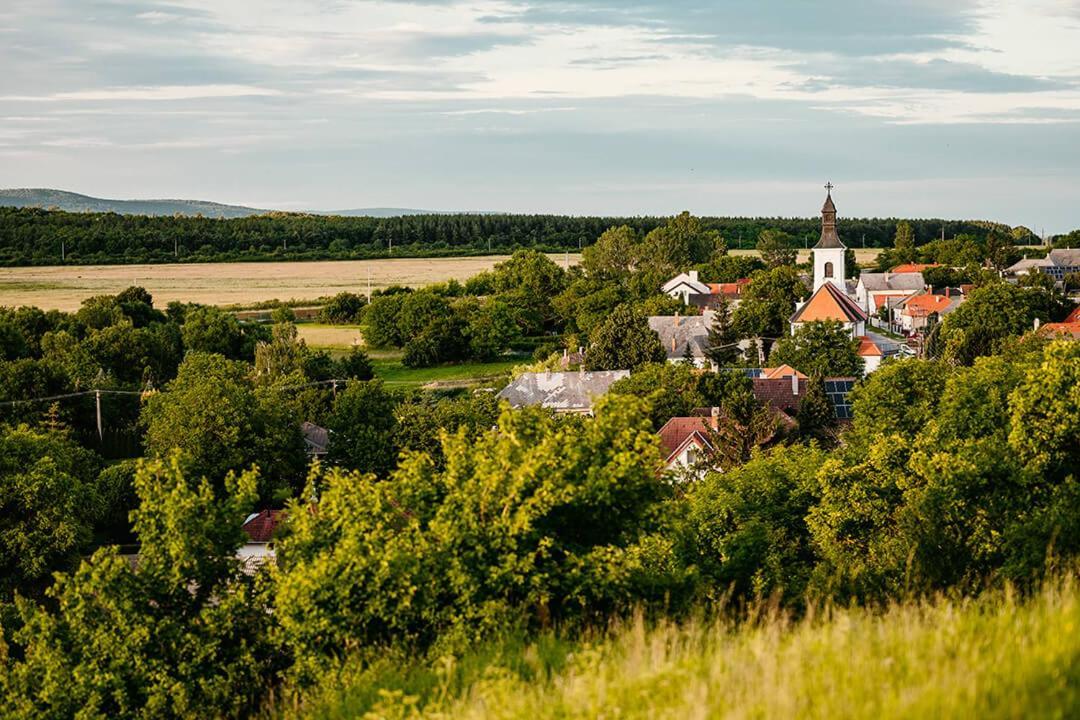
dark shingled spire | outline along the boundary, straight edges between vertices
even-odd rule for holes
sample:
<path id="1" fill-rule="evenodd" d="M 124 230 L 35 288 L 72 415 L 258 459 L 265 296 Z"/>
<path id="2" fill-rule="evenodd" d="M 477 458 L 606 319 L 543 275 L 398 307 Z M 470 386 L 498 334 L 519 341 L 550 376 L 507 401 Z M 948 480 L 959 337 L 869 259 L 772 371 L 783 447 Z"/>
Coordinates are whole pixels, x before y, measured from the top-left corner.
<path id="1" fill-rule="evenodd" d="M 846 247 L 841 243 L 836 230 L 836 209 L 831 196 L 832 183 L 826 184 L 827 193 L 827 197 L 822 210 L 822 229 L 821 236 L 814 249 L 842 248 Z"/>

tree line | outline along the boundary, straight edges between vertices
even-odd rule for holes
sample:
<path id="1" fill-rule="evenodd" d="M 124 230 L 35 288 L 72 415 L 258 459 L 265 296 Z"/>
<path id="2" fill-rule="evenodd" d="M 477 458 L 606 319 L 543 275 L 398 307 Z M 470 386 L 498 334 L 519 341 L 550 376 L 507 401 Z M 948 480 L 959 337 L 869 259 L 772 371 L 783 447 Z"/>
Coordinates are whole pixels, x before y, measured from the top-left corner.
<path id="1" fill-rule="evenodd" d="M 505 253 L 526 247 L 546 252 L 577 251 L 593 243 L 608 227 L 625 225 L 644 235 L 670 220 L 656 216 L 623 218 L 493 214 L 442 214 L 382 218 L 330 216 L 284 213 L 229 219 L 181 216 L 159 217 L 102 213 L 73 213 L 32 208 L 0 208 L 0 265 L 70 264 L 253 260 L 356 259 L 396 256 L 427 256 Z M 721 234 L 731 248 L 753 249 L 761 231 L 771 229 L 783 232 L 793 248 L 812 247 L 821 228 L 817 218 L 730 218 L 708 217 L 700 219 L 706 229 Z M 894 236 L 898 219 L 843 219 L 841 231 L 849 247 L 887 247 Z M 943 230 L 948 237 L 960 234 L 984 235 L 991 227 L 1010 233 L 1011 228 L 980 222 L 932 220 L 909 220 L 920 243 L 939 237 Z"/>

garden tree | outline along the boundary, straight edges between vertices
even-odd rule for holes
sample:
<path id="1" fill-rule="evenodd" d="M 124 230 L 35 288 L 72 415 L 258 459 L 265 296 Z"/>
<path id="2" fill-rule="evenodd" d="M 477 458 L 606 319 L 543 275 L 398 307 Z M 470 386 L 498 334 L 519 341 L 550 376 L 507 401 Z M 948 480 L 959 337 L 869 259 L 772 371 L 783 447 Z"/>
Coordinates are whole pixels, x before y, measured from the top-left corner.
<path id="1" fill-rule="evenodd" d="M 359 322 L 365 305 L 367 301 L 364 297 L 354 293 L 342 292 L 334 296 L 320 310 L 319 317 L 324 322 L 335 324 L 349 324 Z"/>
<path id="2" fill-rule="evenodd" d="M 468 344 L 468 354 L 471 358 L 488 361 L 495 359 L 508 350 L 513 342 L 520 338 L 520 331 L 515 319 L 515 313 L 512 307 L 499 298 L 490 298 L 483 301 L 462 301 L 456 311 L 463 315 L 465 319 L 464 333 Z"/>
<path id="3" fill-rule="evenodd" d="M 793 334 L 784 336 L 775 343 L 769 356 L 769 366 L 788 365 L 806 374 L 821 377 L 861 377 L 864 370 L 864 363 L 858 354 L 859 340 L 853 339 L 849 330 L 839 322 L 830 320 L 801 323 Z"/>
<path id="4" fill-rule="evenodd" d="M 1056 282 L 1053 276 L 1040 272 L 1030 272 L 1018 278 L 1018 285 L 1025 288 L 1039 289 L 1047 293 L 1054 293 L 1056 290 Z"/>
<path id="5" fill-rule="evenodd" d="M 255 500 L 257 480 L 253 472 L 225 478 L 226 493 L 216 493 L 207 479 L 197 482 L 183 474 L 176 456 L 142 465 L 134 482 L 140 502 L 132 517 L 140 543 L 139 562 L 132 563 L 113 547 L 102 548 L 71 574 L 62 574 L 48 592 L 51 604 L 20 603 L 23 625 L 8 638 L 0 638 L 0 656 L 12 658 L 0 670 L 0 692 L 6 700 L 0 713 L 7 717 L 101 717 L 124 718 L 163 717 L 190 718 L 247 716 L 265 699 L 266 685 L 283 663 L 283 655 L 270 644 L 270 619 L 262 578 L 244 572 L 234 554 L 245 538 L 239 524 Z"/>
<path id="6" fill-rule="evenodd" d="M 836 440 L 836 418 L 834 409 L 828 398 L 825 388 L 824 381 L 821 376 L 811 376 L 807 383 L 807 390 L 799 405 L 796 416 L 800 438 L 804 440 L 816 440 L 826 446 L 831 446 Z"/>
<path id="7" fill-rule="evenodd" d="M 948 367 L 939 362 L 905 359 L 886 363 L 856 386 L 851 395 L 852 409 L 857 420 L 848 436 L 849 440 L 860 438 L 867 440 L 880 435 L 899 434 L 907 444 L 936 416 L 950 371 Z"/>
<path id="8" fill-rule="evenodd" d="M 254 464 L 266 470 L 260 477 L 260 497 L 267 499 L 301 480 L 305 461 L 304 448 L 299 426 L 302 419 L 288 416 L 279 392 L 273 388 L 263 388 L 257 395 L 246 364 L 216 355 L 190 352 L 181 364 L 176 378 L 162 391 L 148 398 L 141 413 L 145 431 L 144 442 L 149 457 L 167 457 L 175 448 L 181 451 L 187 473 L 193 477 L 222 478 L 231 470 L 247 468 Z"/>
<path id="9" fill-rule="evenodd" d="M 488 392 L 478 392 L 473 394 L 451 398 L 435 396 L 429 393 L 419 393 L 396 405 L 393 411 L 396 424 L 394 434 L 397 444 L 403 452 L 422 452 L 429 456 L 436 465 L 441 467 L 444 461 L 440 436 L 443 431 L 452 434 L 463 428 L 469 437 L 475 437 L 496 425 L 501 411 L 496 394 Z"/>
<path id="10" fill-rule="evenodd" d="M 443 321 L 452 315 L 452 309 L 450 303 L 447 299 L 428 290 L 420 290 L 403 296 L 396 320 L 399 336 L 407 342 L 429 330 L 433 324 Z"/>
<path id="11" fill-rule="evenodd" d="M 739 374 L 732 372 L 727 374 L 732 379 L 729 383 L 731 390 L 719 405 L 720 415 L 717 426 L 710 431 L 708 440 L 712 448 L 708 451 L 711 465 L 726 472 L 747 462 L 762 445 L 778 438 L 782 432 L 777 412 L 767 405 L 759 403 L 753 394 L 750 380 L 743 378 L 736 380 Z"/>
<path id="12" fill-rule="evenodd" d="M 561 293 L 552 300 L 553 309 L 569 330 L 589 335 L 609 316 L 615 308 L 626 300 L 625 293 L 619 286 L 609 281 L 598 280 L 591 277 L 576 279 Z"/>
<path id="13" fill-rule="evenodd" d="M 709 360 L 719 367 L 731 367 L 738 363 L 740 352 L 738 345 L 738 338 L 735 330 L 729 301 L 721 295 L 714 312 L 708 331 L 708 340 L 705 353 Z"/>
<path id="14" fill-rule="evenodd" d="M 939 342 L 944 346 L 942 358 L 951 364 L 970 365 L 978 356 L 996 354 L 1010 339 L 1033 329 L 1035 320 L 1049 321 L 1064 314 L 1065 307 L 1059 299 L 1038 289 L 1021 288 L 1008 283 L 999 282 L 992 285 L 976 288 L 964 302 L 941 321 Z"/>
<path id="15" fill-rule="evenodd" d="M 916 261 L 917 255 L 916 239 L 914 230 L 910 223 L 905 221 L 902 221 L 897 224 L 894 240 L 894 251 L 890 259 L 896 264 L 911 263 Z"/>
<path id="16" fill-rule="evenodd" d="M 795 267 L 781 266 L 752 274 L 750 282 L 741 293 L 741 301 L 734 314 L 735 327 L 741 338 L 773 339 L 787 335 L 789 319 L 794 312 L 796 304 L 809 294 Z"/>
<path id="17" fill-rule="evenodd" d="M 88 298 L 82 301 L 80 308 L 75 314 L 76 321 L 81 325 L 89 329 L 101 329 L 121 322 L 125 316 L 122 310 L 117 304 L 115 296 L 102 295 Z"/>
<path id="18" fill-rule="evenodd" d="M 706 598 L 723 604 L 731 592 L 737 601 L 761 600 L 779 592 L 788 603 L 796 603 L 804 597 L 817 558 L 804 517 L 819 497 L 815 475 L 828 456 L 816 447 L 795 446 L 790 448 L 780 447 L 755 455 L 745 464 L 722 474 L 713 472 L 689 489 L 688 510 L 685 526 L 688 561 L 699 569 Z"/>
<path id="19" fill-rule="evenodd" d="M 231 359 L 245 359 L 243 354 L 244 344 L 244 331 L 235 315 L 212 306 L 200 306 L 185 311 L 181 331 L 184 348 L 188 351 L 202 352 L 219 354 Z"/>
<path id="20" fill-rule="evenodd" d="M 717 254 L 723 254 L 726 250 L 723 240 L 717 231 L 705 229 L 700 220 L 686 211 L 650 232 L 638 246 L 634 264 L 636 270 L 630 284 L 631 292 L 641 299 L 653 294 L 671 277 L 699 263 L 707 262 Z"/>
<path id="21" fill-rule="evenodd" d="M 597 328 L 591 337 L 591 343 L 586 352 L 585 365 L 587 370 L 604 370 L 635 369 L 649 362 L 665 362 L 666 355 L 658 336 L 649 326 L 646 318 L 629 305 L 624 304 L 615 309 L 607 320 Z"/>
<path id="22" fill-rule="evenodd" d="M 1014 263 L 1019 259 L 1019 254 L 1015 249 L 1011 235 L 999 232 L 990 232 L 986 239 L 986 260 L 993 269 L 1000 272 Z"/>
<path id="23" fill-rule="evenodd" d="M 1064 276 L 1063 281 L 1064 290 L 1067 292 L 1075 292 L 1080 290 L 1080 272 L 1073 272 L 1075 273 L 1070 273 Z"/>
<path id="24" fill-rule="evenodd" d="M 116 305 L 135 327 L 144 327 L 153 323 L 161 323 L 166 321 L 165 315 L 153 308 L 153 300 L 151 294 L 142 287 L 130 286 L 115 296 Z"/>
<path id="25" fill-rule="evenodd" d="M 635 605 L 681 607 L 687 598 L 688 576 L 679 563 L 659 509 L 671 490 L 654 475 L 661 458 L 641 400 L 623 397 L 600 401 L 595 418 L 563 421 L 536 407 L 502 413 L 497 427 L 474 439 L 465 431 L 442 436 L 445 466 L 438 468 L 424 454 L 409 455 L 387 481 L 337 470 L 312 477 L 311 491 L 320 497 L 317 514 L 294 502 L 289 511 L 288 530 L 276 546 L 280 567 L 276 588 L 275 613 L 300 677 L 313 678 L 350 648 L 396 643 L 423 649 L 439 639 L 443 647 L 470 642 L 510 627 L 536 628 L 578 617 L 602 618 Z"/>
<path id="26" fill-rule="evenodd" d="M 74 564 L 89 546 L 95 525 L 103 514 L 103 502 L 95 482 L 101 461 L 94 453 L 79 446 L 65 432 L 36 430 L 22 425 L 0 429 L 0 574 L 0 602 L 10 600 L 16 590 L 25 595 L 38 595 L 48 583 L 51 573 Z"/>
<path id="27" fill-rule="evenodd" d="M 942 267 L 927 267 L 922 272 L 926 284 L 934 288 L 953 287 L 959 287 L 965 284 L 971 283 L 973 279 L 967 269 L 941 266 Z"/>
<path id="28" fill-rule="evenodd" d="M 609 394 L 633 396 L 649 400 L 648 412 L 654 429 L 659 430 L 671 417 L 684 417 L 692 415 L 695 409 L 718 407 L 728 402 L 730 398 L 746 391 L 750 385 L 749 379 L 741 373 L 701 373 L 684 363 L 673 363 L 661 362 L 642 365 L 628 377 L 613 383 L 609 390 Z"/>
<path id="29" fill-rule="evenodd" d="M 394 466 L 398 449 L 395 435 L 394 400 L 379 381 L 351 382 L 343 391 L 339 391 L 327 427 L 332 433 L 329 449 L 329 460 L 350 469 L 383 476 Z"/>
<path id="30" fill-rule="evenodd" d="M 96 481 L 96 487 L 100 500 L 101 516 L 95 529 L 95 547 L 107 544 L 129 544 L 135 541 L 131 528 L 129 517 L 131 511 L 137 508 L 137 499 L 134 486 L 134 479 L 138 464 L 137 460 L 129 459 L 115 462 L 104 467 L 98 475 Z"/>
<path id="31" fill-rule="evenodd" d="M 255 348 L 254 371 L 257 378 L 263 382 L 270 382 L 301 369 L 307 352 L 305 340 L 299 338 L 296 326 L 289 322 L 273 325 L 271 341 L 259 343 Z"/>
<path id="32" fill-rule="evenodd" d="M 278 305 L 273 307 L 270 313 L 270 318 L 273 323 L 277 325 L 282 324 L 292 324 L 296 322 L 296 315 L 294 310 L 288 305 Z"/>
<path id="33" fill-rule="evenodd" d="M 1061 478 L 1070 473 L 1073 477 L 1072 482 L 1080 482 L 1080 344 L 1066 340 L 1058 340 L 1046 346 L 1040 363 L 1032 365 L 1009 399 L 1012 416 L 1009 446 L 1025 464 L 1044 477 Z"/>
<path id="34" fill-rule="evenodd" d="M 534 250 L 518 250 L 511 258 L 496 265 L 493 270 L 492 284 L 495 291 L 502 299 L 513 307 L 521 308 L 523 312 L 519 316 L 523 334 L 538 334 L 553 323 L 555 315 L 551 302 L 566 286 L 566 272 L 544 254 Z"/>
<path id="35" fill-rule="evenodd" d="M 362 329 L 364 340 L 369 346 L 378 348 L 391 347 L 399 347 L 404 344 L 405 340 L 398 327 L 398 318 L 404 298 L 403 294 L 375 295 L 362 313 Z"/>
<path id="36" fill-rule="evenodd" d="M 794 238 L 783 231 L 768 229 L 760 233 L 756 248 L 766 266 L 772 268 L 784 266 L 794 266 L 797 261 L 797 251 Z"/>
<path id="37" fill-rule="evenodd" d="M 156 323 L 142 327 L 134 327 L 129 320 L 97 330 L 92 330 L 83 341 L 87 355 L 93 359 L 103 373 L 125 385 L 159 385 L 173 377 L 183 354 L 181 332 L 174 323 Z"/>
<path id="38" fill-rule="evenodd" d="M 405 345 L 401 363 L 407 367 L 429 367 L 442 363 L 460 360 L 468 356 L 469 349 L 466 320 L 452 310 L 449 315 L 434 320 L 420 333 L 411 338 Z M 493 326 L 488 328 L 495 334 L 478 337 L 477 349 L 486 351 L 485 342 L 498 342 L 498 332 L 513 332 L 504 326 Z"/>
<path id="39" fill-rule="evenodd" d="M 700 281 L 710 283 L 729 283 L 746 278 L 756 271 L 766 269 L 766 265 L 758 257 L 725 255 L 715 255 L 707 262 L 698 264 L 694 267 L 699 273 Z"/>
<path id="40" fill-rule="evenodd" d="M 30 349 L 23 334 L 13 318 L 9 313 L 0 314 L 0 361 L 9 361 L 30 356 Z"/>
<path id="41" fill-rule="evenodd" d="M 63 364 L 49 357 L 39 360 L 27 358 L 0 363 L 0 402 L 7 402 L 65 394 L 77 389 Z M 41 419 L 48 408 L 38 404 L 15 405 L 0 409 L 0 419 L 11 424 L 23 423 L 37 424 Z"/>
<path id="42" fill-rule="evenodd" d="M 361 347 L 353 346 L 347 353 L 336 360 L 333 369 L 333 379 L 352 379 L 366 381 L 374 378 L 374 367 L 368 355 Z"/>
<path id="43" fill-rule="evenodd" d="M 593 244 L 583 248 L 581 264 L 591 279 L 607 282 L 624 280 L 634 269 L 634 259 L 638 253 L 637 249 L 640 239 L 636 231 L 631 227 L 624 225 L 607 229 Z"/>

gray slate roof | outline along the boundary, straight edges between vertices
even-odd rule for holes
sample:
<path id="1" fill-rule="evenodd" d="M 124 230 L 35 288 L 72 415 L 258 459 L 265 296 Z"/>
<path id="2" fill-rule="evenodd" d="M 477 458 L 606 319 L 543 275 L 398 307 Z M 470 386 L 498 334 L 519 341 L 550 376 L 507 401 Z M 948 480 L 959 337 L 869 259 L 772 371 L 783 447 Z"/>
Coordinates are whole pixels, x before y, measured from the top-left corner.
<path id="1" fill-rule="evenodd" d="M 657 333 L 668 359 L 680 359 L 684 357 L 688 343 L 693 357 L 704 358 L 708 340 L 708 331 L 714 316 L 713 312 L 707 311 L 699 316 L 652 316 L 648 318 L 649 327 Z"/>
<path id="2" fill-rule="evenodd" d="M 524 373 L 498 393 L 498 398 L 508 401 L 512 407 L 539 406 L 561 412 L 582 412 L 590 410 L 595 400 L 606 393 L 613 383 L 630 375 L 630 370 L 611 371 L 584 371 Z"/>
<path id="3" fill-rule="evenodd" d="M 859 277 L 867 291 L 915 291 L 924 289 L 926 284 L 921 272 L 907 273 L 869 273 L 863 272 Z"/>

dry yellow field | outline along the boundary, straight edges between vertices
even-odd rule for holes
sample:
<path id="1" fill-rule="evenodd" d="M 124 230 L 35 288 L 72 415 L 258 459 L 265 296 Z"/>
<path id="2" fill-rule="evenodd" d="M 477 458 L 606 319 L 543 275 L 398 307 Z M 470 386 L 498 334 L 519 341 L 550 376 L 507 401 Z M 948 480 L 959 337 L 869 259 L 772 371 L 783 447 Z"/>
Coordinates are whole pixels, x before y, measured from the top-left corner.
<path id="1" fill-rule="evenodd" d="M 0 306 L 34 305 L 45 309 L 76 310 L 84 299 L 96 295 L 117 293 L 132 284 L 147 288 L 160 308 L 172 300 L 215 305 L 231 305 L 270 300 L 313 299 L 346 291 L 365 293 L 369 287 L 376 289 L 393 284 L 418 286 L 455 279 L 462 281 L 492 267 L 507 256 L 480 257 L 260 263 L 174 264 L 103 266 L 55 266 L 0 269 Z M 577 263 L 579 255 L 552 255 L 558 263 Z"/>
<path id="2" fill-rule="evenodd" d="M 861 266 L 875 263 L 881 252 L 881 248 L 854 248 L 856 262 Z M 729 251 L 731 255 L 759 256 L 758 250 L 749 249 L 734 249 Z M 811 251 L 807 249 L 798 251 L 798 263 L 808 263 L 811 258 Z"/>

